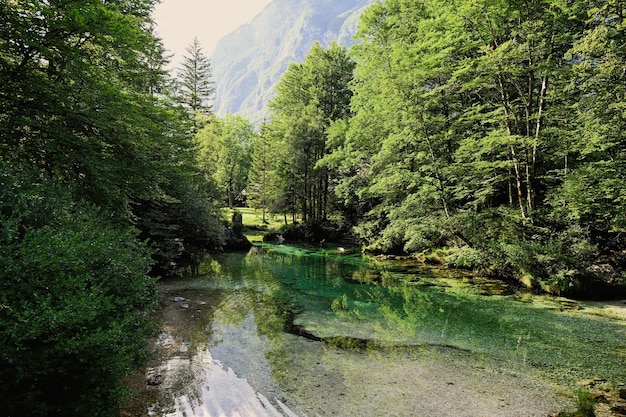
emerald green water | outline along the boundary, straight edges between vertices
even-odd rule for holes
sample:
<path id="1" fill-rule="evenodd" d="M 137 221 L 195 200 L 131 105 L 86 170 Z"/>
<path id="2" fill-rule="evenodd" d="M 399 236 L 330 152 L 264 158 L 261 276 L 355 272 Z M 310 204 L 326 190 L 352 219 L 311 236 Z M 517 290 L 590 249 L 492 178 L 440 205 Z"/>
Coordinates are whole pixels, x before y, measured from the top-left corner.
<path id="1" fill-rule="evenodd" d="M 520 292 L 494 281 L 423 268 L 416 264 L 398 261 L 378 262 L 334 251 L 270 245 L 256 248 L 249 252 L 214 255 L 203 265 L 201 276 L 162 284 L 164 331 L 158 342 L 162 358 L 147 375 L 164 375 L 164 383 L 145 392 L 145 414 L 167 416 L 543 416 L 573 408 L 578 381 L 600 378 L 608 390 L 626 385 L 626 303 L 586 303 Z M 184 297 L 188 308 L 183 308 L 173 297 Z"/>

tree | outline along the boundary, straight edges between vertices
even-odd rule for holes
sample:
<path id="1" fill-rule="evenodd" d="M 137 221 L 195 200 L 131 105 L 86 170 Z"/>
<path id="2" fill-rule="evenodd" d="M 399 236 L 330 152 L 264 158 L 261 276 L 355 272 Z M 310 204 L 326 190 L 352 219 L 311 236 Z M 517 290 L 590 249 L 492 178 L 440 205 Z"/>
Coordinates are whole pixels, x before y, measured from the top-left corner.
<path id="1" fill-rule="evenodd" d="M 110 416 L 116 413 L 124 392 L 123 377 L 142 364 L 148 337 L 153 334 L 151 313 L 155 307 L 156 283 L 150 276 L 153 252 L 144 240 L 156 241 L 157 229 L 169 229 L 180 240 L 200 239 L 209 247 L 220 242 L 222 230 L 213 211 L 200 209 L 191 195 L 195 189 L 195 155 L 187 124 L 180 112 L 161 92 L 167 82 L 161 41 L 153 36 L 151 16 L 155 0 L 106 1 L 88 0 L 36 2 L 0 1 L 0 224 L 0 356 L 3 362 L 0 372 L 0 396 L 5 400 L 4 411 L 11 415 L 38 416 L 84 415 Z M 152 216 L 150 226 L 138 231 L 133 225 L 145 226 L 148 209 L 162 203 L 169 209 L 167 217 Z"/>
<path id="2" fill-rule="evenodd" d="M 462 97 L 449 84 L 452 72 L 463 60 L 463 33 L 460 19 L 433 2 L 390 1 L 376 4 L 363 14 L 359 36 L 364 42 L 356 45 L 350 54 L 357 63 L 353 85 L 352 109 L 355 113 L 346 126 L 337 125 L 336 145 L 327 160 L 332 161 L 344 172 L 336 189 L 362 217 L 357 230 L 372 250 L 401 251 L 429 245 L 439 237 L 434 225 L 446 221 L 454 214 L 453 195 L 454 178 L 451 170 L 453 153 L 458 139 L 455 124 L 461 112 Z"/>
<path id="3" fill-rule="evenodd" d="M 569 65 L 564 53 L 573 45 L 575 31 L 581 28 L 581 4 L 565 7 L 560 1 L 536 1 L 531 8 L 526 3 L 516 2 L 487 5 L 464 5 L 461 12 L 474 41 L 479 49 L 474 59 L 476 71 L 464 71 L 460 78 L 469 82 L 473 91 L 482 97 L 482 107 L 471 117 L 482 120 L 487 129 L 479 129 L 475 138 L 466 140 L 462 146 L 471 148 L 484 147 L 485 151 L 471 151 L 459 157 L 466 158 L 471 152 L 480 156 L 476 162 L 492 162 L 491 166 L 501 173 L 504 168 L 511 173 L 501 178 L 508 178 L 509 202 L 518 208 L 522 222 L 533 222 L 533 208 L 542 202 L 544 187 L 540 179 L 546 171 L 552 169 L 550 157 L 543 158 L 542 151 L 554 146 L 554 140 L 560 135 L 562 111 L 557 105 L 565 101 L 557 93 L 563 86 Z"/>
<path id="4" fill-rule="evenodd" d="M 275 198 L 276 191 L 274 185 L 276 181 L 276 171 L 274 166 L 276 161 L 276 152 L 273 152 L 272 145 L 269 135 L 267 123 L 261 126 L 261 131 L 255 143 L 252 155 L 252 162 L 248 176 L 247 198 L 248 206 L 262 210 L 262 222 L 266 223 L 266 212 L 270 205 Z"/>
<path id="5" fill-rule="evenodd" d="M 256 135 L 253 125 L 246 119 L 237 115 L 228 115 L 221 119 L 215 118 L 199 131 L 196 138 L 199 144 L 199 162 L 203 167 L 203 171 L 209 173 L 220 193 L 220 197 L 228 207 L 234 207 L 236 203 L 243 203 L 241 192 L 246 189 Z"/>
<path id="6" fill-rule="evenodd" d="M 564 5 L 561 1 L 427 1 L 391 0 L 376 3 L 363 12 L 358 42 L 350 52 L 356 62 L 352 101 L 353 116 L 332 126 L 329 144 L 331 152 L 322 162 L 340 173 L 335 191 L 358 220 L 356 230 L 370 249 L 384 251 L 420 251 L 445 246 L 480 254 L 501 274 L 529 274 L 540 277 L 548 288 L 567 288 L 576 274 L 585 275 L 589 269 L 594 243 L 579 224 L 560 221 L 565 206 L 570 208 L 570 219 L 585 219 L 593 212 L 620 223 L 623 218 L 612 209 L 624 198 L 617 184 L 623 180 L 614 158 L 620 155 L 619 129 L 608 131 L 610 125 L 621 126 L 619 104 L 598 105 L 600 96 L 605 103 L 618 103 L 621 96 L 620 52 L 613 52 L 611 38 L 619 39 L 619 14 L 613 3 L 605 2 L 597 9 L 582 3 Z M 577 134 L 587 135 L 590 144 L 602 146 L 578 147 Z M 583 164 L 581 149 L 585 149 L 584 160 L 600 162 L 595 165 Z M 587 13 L 603 15 L 586 23 Z M 596 26 L 616 25 L 609 30 L 595 30 Z M 597 203 L 611 209 L 595 210 L 592 206 Z M 576 110 L 581 130 L 574 129 Z M 587 23 L 587 36 L 580 37 Z M 560 207 L 551 214 L 549 207 Z M 614 80 L 610 88 L 605 79 Z"/>
<path id="7" fill-rule="evenodd" d="M 194 129 L 196 129 L 196 113 L 207 115 L 212 114 L 212 106 L 211 101 L 216 90 L 212 78 L 213 75 L 210 60 L 205 53 L 197 38 L 194 38 L 192 44 L 185 49 L 187 54 L 183 58 L 182 66 L 178 71 L 178 92 L 179 98 L 182 104 L 188 111 L 194 121 Z"/>
<path id="8" fill-rule="evenodd" d="M 162 46 L 151 32 L 150 12 L 154 4 L 150 1 L 108 2 L 1 2 L 0 81 L 3 87 L 0 99 L 1 136 L 0 155 L 3 160 L 22 161 L 35 166 L 48 174 L 79 184 L 77 191 L 94 203 L 125 211 L 130 200 L 136 197 L 154 196 L 160 192 L 157 179 L 164 159 L 155 156 L 177 149 L 169 143 L 172 113 L 167 104 L 151 93 L 164 83 L 165 71 L 152 65 Z"/>
<path id="9" fill-rule="evenodd" d="M 626 228 L 626 217 L 624 207 L 626 200 L 625 178 L 626 158 L 626 122 L 625 103 L 626 73 L 623 66 L 626 55 L 623 47 L 626 37 L 624 30 L 624 7 L 621 2 L 597 1 L 588 11 L 589 15 L 580 38 L 568 52 L 567 57 L 572 64 L 572 78 L 566 89 L 567 94 L 580 98 L 570 107 L 571 113 L 575 115 L 571 121 L 576 140 L 569 139 L 560 149 L 563 186 L 552 194 L 554 207 L 573 221 L 589 225 L 598 234 L 606 236 L 612 232 L 618 233 Z"/>
<path id="10" fill-rule="evenodd" d="M 78 415 L 111 416 L 119 412 L 119 404 L 123 397 L 122 379 L 145 359 L 148 346 L 146 339 L 156 334 L 152 313 L 157 307 L 156 281 L 148 276 L 151 264 L 149 248 L 136 239 L 136 231 L 119 222 L 108 212 L 89 203 L 76 201 L 66 185 L 47 178 L 43 179 L 29 167 L 13 167 L 0 163 L 0 343 L 0 396 L 4 399 L 3 414 L 10 416 L 55 416 Z M 37 179 L 34 186 L 30 174 Z"/>
<path id="11" fill-rule="evenodd" d="M 283 171 L 284 190 L 290 190 L 295 194 L 291 197 L 298 203 L 298 211 L 302 214 L 303 222 L 326 220 L 329 207 L 328 199 L 330 183 L 330 175 L 326 167 L 316 164 L 326 155 L 326 141 L 327 129 L 333 121 L 346 117 L 349 113 L 349 103 L 351 94 L 348 85 L 352 77 L 353 63 L 347 56 L 346 50 L 334 43 L 327 49 L 316 43 L 302 64 L 292 64 L 276 86 L 276 95 L 270 104 L 272 112 L 271 131 L 280 142 L 275 145 L 283 148 L 285 160 L 288 170 Z"/>

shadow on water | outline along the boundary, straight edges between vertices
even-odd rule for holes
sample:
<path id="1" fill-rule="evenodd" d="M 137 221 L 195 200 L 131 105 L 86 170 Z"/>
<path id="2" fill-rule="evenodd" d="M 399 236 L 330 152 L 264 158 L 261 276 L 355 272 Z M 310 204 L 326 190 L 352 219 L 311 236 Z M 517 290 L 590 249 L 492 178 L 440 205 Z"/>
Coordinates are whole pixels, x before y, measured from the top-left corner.
<path id="1" fill-rule="evenodd" d="M 255 247 L 248 253 L 230 253 L 211 256 L 202 266 L 202 275 L 161 284 L 163 332 L 155 344 L 160 355 L 158 363 L 148 371 L 147 377 L 161 375 L 163 383 L 146 388 L 143 394 L 143 415 L 169 416 L 544 416 L 574 406 L 571 394 L 579 380 L 599 377 L 613 388 L 626 384 L 624 365 L 626 354 L 626 305 L 587 303 L 520 292 L 499 282 L 423 268 L 417 264 L 394 262 L 375 262 L 363 257 L 320 248 L 264 245 Z"/>

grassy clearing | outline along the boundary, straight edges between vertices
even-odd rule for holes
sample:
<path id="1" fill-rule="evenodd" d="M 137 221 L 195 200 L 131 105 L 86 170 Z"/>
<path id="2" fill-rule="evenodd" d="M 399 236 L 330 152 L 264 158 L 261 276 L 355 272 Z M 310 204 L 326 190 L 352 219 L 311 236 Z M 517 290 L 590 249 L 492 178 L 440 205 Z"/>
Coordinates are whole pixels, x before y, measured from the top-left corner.
<path id="1" fill-rule="evenodd" d="M 222 218 L 230 224 L 233 212 L 239 212 L 242 216 L 243 225 L 246 227 L 244 235 L 245 234 L 251 242 L 258 241 L 262 241 L 262 237 L 266 230 L 278 230 L 284 223 L 284 218 L 279 215 L 270 215 L 266 213 L 266 222 L 263 224 L 262 215 L 262 210 L 259 210 L 251 208 L 243 208 L 239 207 L 234 209 L 226 208 L 222 208 Z"/>

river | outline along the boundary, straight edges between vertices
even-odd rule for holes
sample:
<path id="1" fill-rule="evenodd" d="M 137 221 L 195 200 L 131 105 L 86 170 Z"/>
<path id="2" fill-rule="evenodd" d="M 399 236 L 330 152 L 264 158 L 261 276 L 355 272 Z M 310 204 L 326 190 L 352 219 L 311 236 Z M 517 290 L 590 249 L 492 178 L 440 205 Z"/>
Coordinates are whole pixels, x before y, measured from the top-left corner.
<path id="1" fill-rule="evenodd" d="M 163 331 L 155 344 L 159 356 L 145 376 L 163 383 L 145 388 L 134 399 L 142 415 L 191 417 L 316 416 L 450 416 L 493 417 L 544 416 L 575 408 L 575 392 L 585 379 L 613 390 L 626 385 L 626 305 L 623 301 L 607 303 L 577 301 L 523 292 L 497 281 L 424 267 L 411 261 L 377 261 L 337 250 L 276 245 L 255 246 L 249 253 L 228 253 L 210 256 L 202 266 L 200 275 L 161 283 Z"/>

